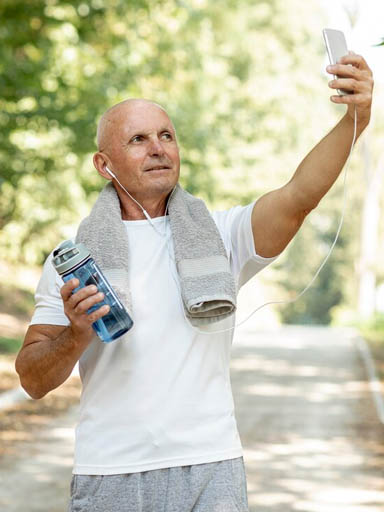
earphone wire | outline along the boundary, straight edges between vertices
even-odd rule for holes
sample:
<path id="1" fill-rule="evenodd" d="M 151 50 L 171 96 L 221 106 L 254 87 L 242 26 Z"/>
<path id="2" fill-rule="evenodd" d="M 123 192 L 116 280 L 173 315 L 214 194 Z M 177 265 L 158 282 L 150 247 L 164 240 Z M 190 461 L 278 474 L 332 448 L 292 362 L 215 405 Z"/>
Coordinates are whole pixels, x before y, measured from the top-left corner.
<path id="1" fill-rule="evenodd" d="M 345 164 L 345 167 L 343 183 L 343 202 L 342 211 L 337 231 L 333 242 L 327 254 L 311 280 L 301 292 L 297 296 L 292 299 L 282 300 L 277 300 L 269 301 L 259 306 L 255 309 L 243 320 L 229 328 L 212 331 L 202 331 L 191 324 L 191 323 L 186 316 L 184 306 L 181 299 L 181 291 L 180 286 L 172 271 L 172 275 L 179 289 L 179 295 L 185 320 L 189 323 L 192 329 L 200 334 L 209 335 L 222 333 L 234 330 L 236 328 L 242 325 L 247 321 L 258 311 L 266 306 L 276 304 L 288 304 L 296 302 L 311 287 L 328 260 L 337 242 L 343 223 L 346 209 L 347 189 L 347 177 L 349 164 L 355 143 L 357 132 L 357 115 L 356 108 L 355 106 L 354 117 L 354 131 L 350 151 Z M 167 241 L 167 246 L 169 251 L 168 239 Z"/>
<path id="2" fill-rule="evenodd" d="M 125 192 L 130 198 L 132 200 L 137 204 L 142 211 L 147 220 L 150 224 L 157 234 L 163 237 L 166 236 L 166 218 L 168 210 L 169 203 L 172 196 L 177 186 L 175 186 L 169 196 L 167 201 L 164 216 L 164 233 L 160 233 L 153 222 L 153 220 L 148 213 L 144 208 L 126 189 L 121 183 L 118 179 L 114 173 L 112 173 L 107 167 L 107 172 L 116 180 L 119 185 Z"/>
<path id="3" fill-rule="evenodd" d="M 330 256 L 331 255 L 339 237 L 344 222 L 347 200 L 347 178 L 349 163 L 356 140 L 357 128 L 357 117 L 356 108 L 355 106 L 354 119 L 354 132 L 350 151 L 345 166 L 343 182 L 343 202 L 342 211 L 337 231 L 333 242 L 326 256 L 311 280 L 301 292 L 297 296 L 292 299 L 277 301 L 269 301 L 257 308 L 243 320 L 233 327 L 237 327 L 246 322 L 255 313 L 262 308 L 268 305 L 277 304 L 288 304 L 296 302 L 312 285 L 327 262 Z"/>
<path id="4" fill-rule="evenodd" d="M 343 184 L 343 202 L 342 211 L 337 231 L 333 242 L 327 254 L 311 280 L 299 294 L 292 299 L 282 300 L 277 300 L 269 301 L 259 306 L 255 309 L 243 320 L 229 328 L 212 331 L 202 331 L 191 324 L 191 322 L 187 319 L 183 302 L 179 280 L 174 274 L 173 270 L 170 265 L 171 274 L 176 284 L 179 291 L 179 299 L 181 304 L 181 308 L 185 319 L 192 329 L 200 334 L 209 335 L 222 333 L 230 331 L 240 326 L 250 319 L 255 313 L 266 306 L 276 304 L 290 304 L 296 302 L 312 285 L 327 262 L 336 244 L 340 234 L 344 219 L 346 209 L 347 189 L 347 176 L 350 159 L 352 154 L 356 139 L 357 131 L 357 113 L 355 106 L 354 117 L 354 131 L 350 151 L 345 164 Z M 108 171 L 116 180 L 119 185 L 140 208 L 147 220 L 156 232 L 162 237 L 166 237 L 167 249 L 169 257 L 169 265 L 171 259 L 175 264 L 175 260 L 170 251 L 169 242 L 170 236 L 166 236 L 167 232 L 166 222 L 169 203 L 172 196 L 176 188 L 174 187 L 168 198 L 165 210 L 164 219 L 164 234 L 160 233 L 156 228 L 150 216 L 138 201 L 134 199 L 131 195 L 120 182 L 112 172 Z"/>

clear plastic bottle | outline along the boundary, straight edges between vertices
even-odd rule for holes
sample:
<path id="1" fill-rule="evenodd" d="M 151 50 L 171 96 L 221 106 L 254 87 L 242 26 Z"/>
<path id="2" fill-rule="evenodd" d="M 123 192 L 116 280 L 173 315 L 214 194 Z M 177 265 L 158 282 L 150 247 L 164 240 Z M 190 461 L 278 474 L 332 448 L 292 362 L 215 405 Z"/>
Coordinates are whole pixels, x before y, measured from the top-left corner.
<path id="1" fill-rule="evenodd" d="M 133 325 L 133 321 L 98 266 L 90 255 L 90 253 L 82 243 L 75 244 L 71 241 L 65 241 L 54 251 L 52 263 L 56 270 L 65 282 L 73 278 L 77 278 L 80 283 L 73 293 L 77 291 L 81 288 L 90 285 L 95 285 L 104 295 L 104 299 L 100 302 L 90 308 L 87 312 L 89 314 L 104 305 L 109 305 L 110 311 L 105 315 L 92 324 L 92 326 L 102 341 L 107 343 L 117 339 L 128 331 Z"/>

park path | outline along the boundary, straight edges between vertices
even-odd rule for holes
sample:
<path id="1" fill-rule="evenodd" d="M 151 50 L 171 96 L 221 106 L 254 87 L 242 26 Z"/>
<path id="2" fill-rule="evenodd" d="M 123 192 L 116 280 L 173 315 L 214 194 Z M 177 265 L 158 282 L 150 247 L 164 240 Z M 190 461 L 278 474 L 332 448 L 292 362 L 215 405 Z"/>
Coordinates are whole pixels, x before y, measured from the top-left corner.
<path id="1" fill-rule="evenodd" d="M 237 333 L 232 361 L 232 377 L 239 429 L 245 451 L 250 510 L 257 512 L 384 512 L 384 425 L 379 421 L 366 373 L 353 331 L 320 327 L 285 327 L 274 332 L 257 333 L 249 326 Z"/>
<path id="2" fill-rule="evenodd" d="M 370 390 L 366 380 L 366 372 L 350 330 L 292 326 L 262 332 L 257 330 L 257 322 L 253 319 L 237 332 L 234 343 L 232 361 L 232 378 L 239 428 L 242 439 L 247 470 L 250 512 L 384 512 L 384 425 L 379 421 Z M 73 446 L 73 427 L 77 410 L 71 409 L 65 416 L 56 418 L 48 429 L 42 430 L 34 443 L 26 443 L 15 459 L 7 458 L 0 460 L 0 510 L 8 512 L 65 512 L 70 483 Z"/>

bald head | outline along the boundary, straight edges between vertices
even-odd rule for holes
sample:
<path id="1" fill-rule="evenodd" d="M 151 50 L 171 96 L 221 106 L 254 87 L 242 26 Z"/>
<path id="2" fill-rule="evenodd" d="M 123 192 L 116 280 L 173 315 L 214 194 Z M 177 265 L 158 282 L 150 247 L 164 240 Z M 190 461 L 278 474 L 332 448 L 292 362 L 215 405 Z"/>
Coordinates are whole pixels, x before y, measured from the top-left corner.
<path id="1" fill-rule="evenodd" d="M 116 182 L 120 184 L 117 189 L 118 194 L 126 189 L 135 198 L 142 201 L 149 200 L 157 202 L 165 200 L 178 181 L 180 169 L 180 156 L 175 131 L 172 122 L 164 109 L 155 103 L 144 99 L 130 99 L 119 103 L 106 111 L 101 118 L 98 125 L 97 136 L 98 150 L 93 157 L 94 166 L 102 177 L 109 180 L 113 179 L 113 184 L 116 188 Z M 121 200 L 126 201 L 126 194 L 122 195 Z"/>
<path id="2" fill-rule="evenodd" d="M 103 151 L 110 146 L 114 136 L 121 125 L 122 121 L 130 116 L 140 115 L 140 111 L 144 111 L 152 108 L 159 109 L 165 113 L 173 126 L 173 124 L 168 115 L 163 107 L 156 103 L 145 99 L 129 99 L 118 103 L 107 110 L 102 116 L 99 121 L 97 129 L 97 145 L 99 151 Z"/>

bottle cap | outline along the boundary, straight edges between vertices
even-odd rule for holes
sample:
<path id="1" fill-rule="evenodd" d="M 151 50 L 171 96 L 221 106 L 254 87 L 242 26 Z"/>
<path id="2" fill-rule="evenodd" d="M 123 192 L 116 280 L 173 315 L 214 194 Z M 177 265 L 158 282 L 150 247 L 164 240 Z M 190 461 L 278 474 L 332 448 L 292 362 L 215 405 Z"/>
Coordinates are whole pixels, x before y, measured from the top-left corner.
<path id="1" fill-rule="evenodd" d="M 60 275 L 65 273 L 69 271 L 90 256 L 89 250 L 82 243 L 74 244 L 72 241 L 68 240 L 61 244 L 58 248 L 54 250 L 52 263 L 56 270 Z"/>

